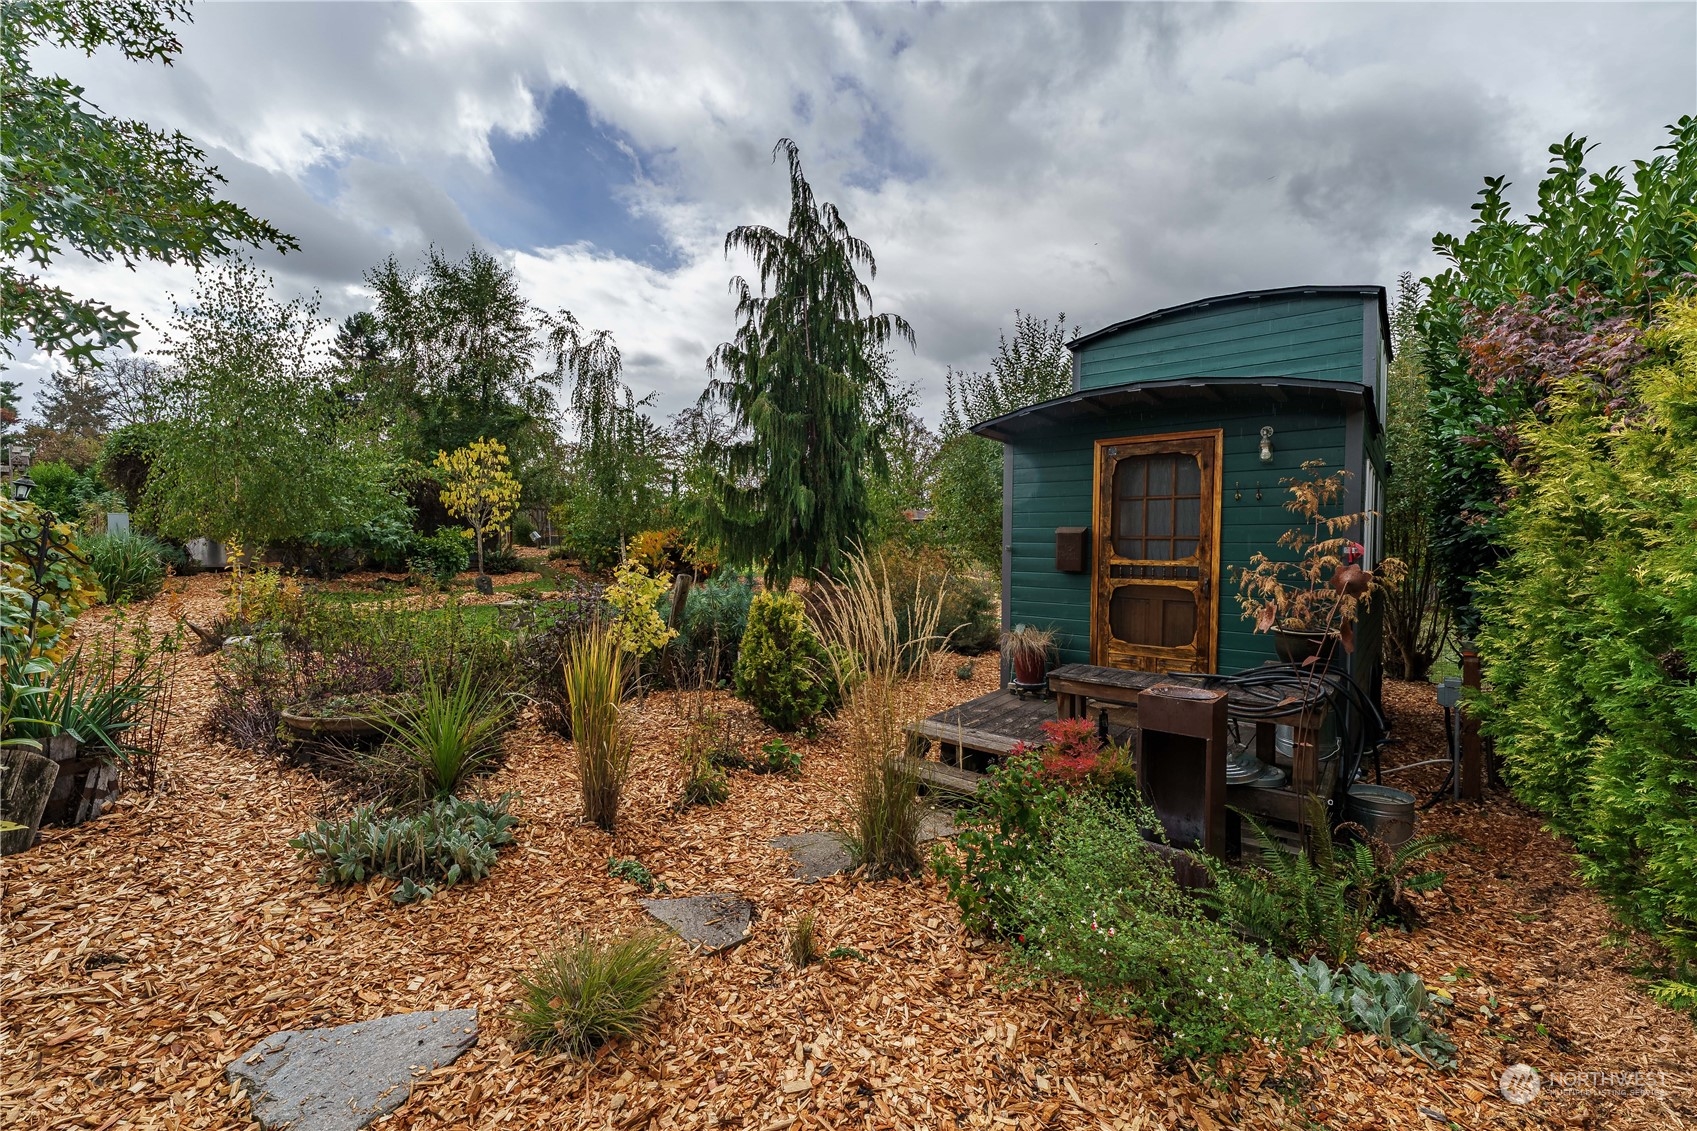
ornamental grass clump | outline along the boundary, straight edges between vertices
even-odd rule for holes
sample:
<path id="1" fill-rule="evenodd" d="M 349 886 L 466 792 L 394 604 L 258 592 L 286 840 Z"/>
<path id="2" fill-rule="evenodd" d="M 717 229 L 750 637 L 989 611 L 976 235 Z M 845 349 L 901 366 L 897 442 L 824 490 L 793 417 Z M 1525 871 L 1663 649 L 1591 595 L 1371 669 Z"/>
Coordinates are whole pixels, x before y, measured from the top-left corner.
<path id="1" fill-rule="evenodd" d="M 520 976 L 521 999 L 511 1016 L 524 1043 L 541 1052 L 587 1056 L 607 1041 L 636 1037 L 646 1029 L 671 978 L 673 957 L 670 939 L 661 933 L 646 930 L 604 945 L 584 937 L 545 956 L 527 976 Z"/>
<path id="2" fill-rule="evenodd" d="M 786 950 L 790 963 L 798 969 L 803 969 L 821 959 L 818 945 L 815 913 L 809 911 L 799 915 L 786 927 Z"/>
<path id="3" fill-rule="evenodd" d="M 917 776 L 904 756 L 907 724 L 922 714 L 924 687 L 908 675 L 922 668 L 943 642 L 936 630 L 943 591 L 915 589 L 905 617 L 898 616 L 898 603 L 881 560 L 857 553 L 848 560 L 841 581 L 825 585 L 818 607 L 817 624 L 841 706 L 838 711 L 855 764 L 850 822 L 843 836 L 858 865 L 874 878 L 912 875 L 920 869 L 919 833 L 921 818 Z"/>
<path id="4" fill-rule="evenodd" d="M 392 738 L 377 750 L 362 757 L 365 768 L 403 802 L 419 802 L 442 799 L 456 793 L 473 778 L 488 772 L 501 757 L 502 734 L 512 720 L 511 699 L 500 686 L 479 686 L 473 665 L 466 664 L 451 678 L 428 674 L 415 694 L 379 716 Z"/>
<path id="5" fill-rule="evenodd" d="M 628 653 L 605 625 L 595 624 L 573 638 L 564 660 L 562 684 L 567 700 L 585 818 L 609 833 L 615 828 L 618 809 L 632 760 L 633 738 L 624 719 L 622 705 Z"/>

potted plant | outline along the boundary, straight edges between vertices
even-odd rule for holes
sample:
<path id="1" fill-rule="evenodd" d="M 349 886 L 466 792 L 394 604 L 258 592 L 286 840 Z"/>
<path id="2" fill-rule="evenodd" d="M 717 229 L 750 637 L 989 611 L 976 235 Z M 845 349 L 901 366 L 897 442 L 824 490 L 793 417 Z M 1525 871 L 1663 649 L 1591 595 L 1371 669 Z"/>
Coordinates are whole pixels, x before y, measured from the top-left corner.
<path id="1" fill-rule="evenodd" d="M 1022 689 L 1045 687 L 1049 655 L 1054 639 L 1054 632 L 1031 625 L 1022 624 L 1003 634 L 1000 644 L 1012 662 L 1015 687 Z"/>
<path id="2" fill-rule="evenodd" d="M 1330 662 L 1340 644 L 1347 653 L 1354 649 L 1354 626 L 1382 582 L 1394 582 L 1404 568 L 1398 559 L 1384 559 L 1375 573 L 1361 566 L 1365 548 L 1351 535 L 1361 529 L 1369 511 L 1330 515 L 1325 512 L 1341 500 L 1348 471 L 1320 474 L 1324 461 L 1307 461 L 1302 466 L 1311 476 L 1284 480 L 1292 496 L 1284 507 L 1301 517 L 1301 524 L 1280 535 L 1277 545 L 1295 554 L 1295 560 L 1273 558 L 1256 551 L 1247 568 L 1238 567 L 1239 599 L 1245 619 L 1254 619 L 1256 632 L 1271 632 L 1280 658 L 1289 663 L 1323 667 Z"/>

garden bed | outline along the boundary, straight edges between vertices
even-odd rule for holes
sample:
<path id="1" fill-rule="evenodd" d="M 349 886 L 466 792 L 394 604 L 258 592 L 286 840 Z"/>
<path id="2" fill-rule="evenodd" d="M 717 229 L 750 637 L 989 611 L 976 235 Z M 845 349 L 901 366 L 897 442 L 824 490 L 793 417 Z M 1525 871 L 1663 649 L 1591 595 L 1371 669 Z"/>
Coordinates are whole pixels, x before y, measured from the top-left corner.
<path id="1" fill-rule="evenodd" d="M 485 792 L 517 791 L 518 837 L 488 879 L 403 908 L 390 902 L 387 880 L 351 890 L 321 890 L 287 841 L 337 802 L 317 779 L 208 740 L 201 730 L 217 656 L 184 661 L 161 793 L 126 796 L 114 811 L 86 828 L 44 831 L 42 846 L 5 864 L 6 962 L 0 980 L 10 1054 L 0 1068 L 0 1126 L 246 1128 L 247 1106 L 233 1102 L 222 1071 L 232 1058 L 277 1029 L 328 1025 L 412 1010 L 474 1006 L 483 1011 L 478 1047 L 419 1087 L 386 1127 L 945 1127 L 1282 1128 L 1316 1124 L 1337 1129 L 1444 1127 L 1421 1108 L 1463 1127 L 1672 1127 L 1697 1119 L 1690 1072 L 1691 1020 L 1649 1002 L 1634 979 L 1632 948 L 1605 945 L 1615 926 L 1574 876 L 1570 855 L 1526 813 L 1497 795 L 1483 806 L 1442 805 L 1422 815 L 1423 831 L 1453 831 L 1466 842 L 1437 863 L 1451 877 L 1445 891 L 1418 898 L 1430 925 L 1412 935 L 1377 934 L 1365 950 L 1376 969 L 1411 968 L 1455 997 L 1460 1071 L 1440 1074 L 1356 1034 L 1277 1079 L 1258 1061 L 1220 1088 L 1164 1064 L 1138 1024 L 1092 1017 L 1063 986 L 1010 989 L 998 970 L 998 946 L 966 936 L 940 882 L 866 884 L 844 875 L 809 885 L 796 880 L 769 838 L 820 829 L 840 815 L 851 762 L 830 729 L 806 743 L 800 779 L 737 773 L 724 806 L 674 811 L 681 774 L 672 756 L 686 729 L 676 695 L 653 695 L 641 706 L 639 755 L 614 838 L 581 824 L 569 746 L 526 719 Z M 677 896 L 734 890 L 756 903 L 751 941 L 718 957 L 689 959 L 647 1038 L 604 1048 L 593 1062 L 538 1059 L 515 1045 L 502 1015 L 517 998 L 517 974 L 558 940 L 647 923 L 640 887 L 608 876 L 608 857 L 640 860 Z M 1386 765 L 1436 756 L 1443 738 L 1429 688 L 1391 684 L 1386 695 L 1399 731 Z M 865 954 L 796 972 L 784 961 L 785 923 L 813 910 L 825 947 L 850 946 Z M 1649 1072 L 1660 1096 L 1557 1087 L 1560 1072 Z M 929 690 L 934 711 L 993 687 L 997 664 L 980 661 L 965 682 L 945 663 Z M 1497 1074 L 1522 1059 L 1545 1074 L 1544 1097 L 1522 1109 L 1496 1095 Z M 155 616 L 217 605 L 219 579 L 197 576 L 148 607 Z M 752 740 L 768 736 L 742 704 L 724 697 Z M 1419 771 L 1388 780 L 1430 792 L 1438 777 Z"/>

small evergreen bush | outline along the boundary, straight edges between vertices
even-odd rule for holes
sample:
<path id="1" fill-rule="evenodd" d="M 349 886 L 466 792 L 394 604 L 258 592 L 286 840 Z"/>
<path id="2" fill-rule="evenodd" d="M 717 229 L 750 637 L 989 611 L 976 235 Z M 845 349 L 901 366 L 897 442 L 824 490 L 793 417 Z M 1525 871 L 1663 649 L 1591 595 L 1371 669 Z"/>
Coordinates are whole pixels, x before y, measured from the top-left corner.
<path id="1" fill-rule="evenodd" d="M 735 672 L 736 693 L 752 704 L 763 721 L 779 731 L 793 731 L 809 727 L 825 708 L 827 701 L 826 655 L 806 617 L 802 601 L 795 595 L 764 592 L 752 600 Z"/>
<path id="2" fill-rule="evenodd" d="M 150 599 L 160 593 L 167 571 L 166 560 L 170 551 L 164 544 L 144 533 L 92 535 L 79 541 L 79 549 L 99 580 L 108 603 Z"/>
<path id="3" fill-rule="evenodd" d="M 706 582 L 691 588 L 687 598 L 678 637 L 672 645 L 677 657 L 677 666 L 685 672 L 701 671 L 723 676 L 734 672 L 754 595 L 753 579 L 732 574 L 717 574 Z"/>
<path id="4" fill-rule="evenodd" d="M 437 887 L 482 880 L 495 865 L 498 849 L 512 842 L 516 819 L 508 814 L 509 795 L 492 802 L 447 798 L 413 814 L 382 814 L 373 806 L 362 807 L 344 822 L 318 821 L 315 828 L 288 841 L 292 848 L 321 863 L 320 884 L 352 885 L 382 874 L 401 882 L 390 898 L 401 904 L 431 897 Z"/>
<path id="5" fill-rule="evenodd" d="M 521 1001 L 512 1015 L 523 1042 L 544 1053 L 562 1052 L 585 1057 L 607 1041 L 638 1036 L 647 1026 L 671 976 L 673 961 L 670 939 L 658 932 L 640 932 L 603 946 L 585 937 L 546 956 L 528 975 L 520 977 Z"/>

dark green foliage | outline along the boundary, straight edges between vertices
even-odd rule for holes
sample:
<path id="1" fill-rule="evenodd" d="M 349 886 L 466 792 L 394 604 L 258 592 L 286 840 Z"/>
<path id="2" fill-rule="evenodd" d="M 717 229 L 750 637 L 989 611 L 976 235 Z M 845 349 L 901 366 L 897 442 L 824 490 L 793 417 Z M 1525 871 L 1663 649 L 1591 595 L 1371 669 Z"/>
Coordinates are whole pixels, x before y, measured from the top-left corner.
<path id="1" fill-rule="evenodd" d="M 1498 521 L 1505 495 L 1501 464 L 1514 456 L 1514 435 L 1520 422 L 1536 412 L 1537 397 L 1509 384 L 1495 384 L 1472 371 L 1464 341 L 1477 332 L 1479 321 L 1529 296 L 1535 303 L 1562 293 L 1588 292 L 1598 300 L 1589 317 L 1644 313 L 1697 269 L 1697 118 L 1686 116 L 1669 129 L 1670 141 L 1653 160 L 1596 174 L 1585 169 L 1586 139 L 1570 136 L 1549 148 L 1553 160 L 1538 192 L 1538 211 L 1520 220 L 1511 215 L 1504 177 L 1486 177 L 1471 230 L 1464 236 L 1436 235 L 1433 247 L 1451 266 L 1426 281 L 1430 293 L 1420 319 L 1422 366 L 1431 385 L 1431 435 L 1435 454 L 1434 547 L 1440 557 L 1447 599 L 1473 624 L 1472 585 L 1503 553 Z"/>
<path id="2" fill-rule="evenodd" d="M 692 587 L 687 598 L 678 637 L 670 647 L 677 657 L 677 664 L 683 671 L 712 673 L 722 677 L 735 669 L 754 594 L 752 578 L 720 572 L 704 583 Z"/>
<path id="3" fill-rule="evenodd" d="M 826 960 L 847 959 L 863 962 L 869 961 L 861 951 L 851 946 L 841 945 L 832 948 L 823 955 Z"/>
<path id="4" fill-rule="evenodd" d="M 59 48 L 91 55 L 108 45 L 129 61 L 170 63 L 182 47 L 171 24 L 190 18 L 186 0 L 59 2 L 55 0 L 8 0 L 0 43 L 0 69 L 4 70 L 7 174 L 0 186 L 0 259 L 6 263 L 0 276 L 0 352 L 11 357 L 11 342 L 26 336 L 40 349 L 81 359 L 120 342 L 133 345 L 137 326 L 127 314 L 95 300 L 78 298 L 24 267 L 47 269 L 69 252 L 97 261 L 149 260 L 200 267 L 246 244 L 295 249 L 295 240 L 214 193 L 223 180 L 190 139 L 178 132 L 165 133 L 139 121 L 106 117 L 84 97 L 83 89 L 62 78 L 33 74 L 29 63 L 51 56 L 42 48 Z"/>
<path id="5" fill-rule="evenodd" d="M 827 706 L 827 677 L 825 652 L 807 619 L 801 599 L 796 595 L 765 592 L 752 599 L 735 672 L 736 693 L 753 705 L 763 721 L 779 731 L 793 731 L 810 726 Z"/>
<path id="6" fill-rule="evenodd" d="M 459 528 L 443 527 L 431 536 L 417 539 L 408 559 L 408 567 L 415 573 L 444 583 L 470 567 L 472 545 Z"/>
<path id="7" fill-rule="evenodd" d="M 724 248 L 750 254 L 760 275 L 758 293 L 742 278 L 733 279 L 739 325 L 735 338 L 715 349 L 709 364 L 715 376 L 703 399 L 729 408 L 736 439 L 723 446 L 705 517 L 706 533 L 732 564 L 763 564 L 768 583 L 835 570 L 848 552 L 865 540 L 875 520 L 867 483 L 886 471 L 882 433 L 891 395 L 885 350 L 893 337 L 913 341 L 911 328 L 899 315 L 870 313 L 871 295 L 859 272 L 875 278 L 876 266 L 869 246 L 852 236 L 835 205 L 815 201 L 793 142 L 783 138 L 773 152 L 788 159 L 791 199 L 787 231 L 747 225 L 728 232 Z"/>
<path id="8" fill-rule="evenodd" d="M 1650 931 L 1668 947 L 1683 981 L 1697 980 L 1697 796 L 1693 792 L 1692 750 L 1697 750 L 1697 508 L 1697 302 L 1684 297 L 1663 304 L 1647 344 L 1653 355 L 1630 374 L 1631 413 L 1615 415 L 1589 373 L 1571 374 L 1551 389 L 1546 419 L 1526 426 L 1522 439 L 1529 470 L 1515 475 L 1516 501 L 1501 527 L 1508 556 L 1482 585 L 1480 646 L 1489 694 L 1480 701 L 1485 729 L 1496 741 L 1506 777 L 1519 797 L 1545 814 L 1555 830 L 1573 839 L 1585 875 L 1629 924 Z"/>
<path id="9" fill-rule="evenodd" d="M 1010 877 L 1009 908 L 1016 909 L 1020 923 L 1012 958 L 1032 979 L 1062 977 L 1078 981 L 1096 1008 L 1112 1014 L 1144 1017 L 1165 1041 L 1167 1056 L 1212 1062 L 1247 1049 L 1257 1038 L 1272 1050 L 1292 1053 L 1335 1026 L 1328 1009 L 1289 967 L 1235 938 L 1226 926 L 1212 922 L 1174 880 L 1170 866 L 1143 838 L 1140 829 L 1158 824 L 1154 816 L 1081 799 L 1053 826 L 1044 853 Z"/>
<path id="10" fill-rule="evenodd" d="M 30 502 L 42 509 L 53 513 L 58 519 L 76 524 L 79 520 L 86 505 L 99 509 L 123 510 L 123 501 L 113 493 L 104 489 L 94 474 L 80 472 L 68 464 L 60 461 L 35 463 L 27 472 L 36 485 L 30 496 Z"/>
<path id="11" fill-rule="evenodd" d="M 802 754 L 780 738 L 774 738 L 761 745 L 761 757 L 754 767 L 758 773 L 777 774 L 789 777 L 796 777 L 800 775 L 802 763 Z"/>
<path id="12" fill-rule="evenodd" d="M 1317 954 L 1337 963 L 1354 959 L 1363 933 L 1373 923 L 1386 920 L 1407 925 L 1415 918 L 1404 892 L 1429 890 L 1442 882 L 1441 872 L 1409 874 L 1414 863 L 1447 845 L 1443 838 L 1414 838 L 1395 850 L 1369 837 L 1357 826 L 1351 826 L 1361 838 L 1344 844 L 1335 841 L 1319 805 L 1311 813 L 1308 852 L 1291 854 L 1276 847 L 1262 847 L 1259 865 L 1235 869 L 1210 857 L 1202 859 L 1215 885 L 1202 896 L 1223 924 L 1285 956 L 1307 958 Z M 1266 846 L 1277 844 L 1261 826 L 1246 816 L 1244 822 Z"/>
<path id="13" fill-rule="evenodd" d="M 166 563 L 172 549 L 144 533 L 90 535 L 79 542 L 79 550 L 98 578 L 109 603 L 151 599 L 160 592 L 166 573 Z"/>
<path id="14" fill-rule="evenodd" d="M 547 955 L 527 976 L 520 977 L 521 1001 L 512 1015 L 522 1041 L 541 1052 L 587 1056 L 607 1041 L 636 1037 L 645 1030 L 669 982 L 673 964 L 671 941 L 660 932 L 640 932 L 604 946 L 584 937 Z"/>
<path id="15" fill-rule="evenodd" d="M 1456 1045 L 1431 1023 L 1444 1001 L 1430 994 L 1418 974 L 1376 972 L 1358 962 L 1335 970 L 1317 957 L 1304 964 L 1290 958 L 1291 969 L 1326 1003 L 1332 1007 L 1347 1028 L 1376 1035 L 1384 1046 L 1408 1050 L 1433 1067 L 1445 1069 L 1456 1068 Z"/>
<path id="16" fill-rule="evenodd" d="M 158 424 L 139 423 L 122 426 L 107 436 L 93 470 L 99 479 L 122 493 L 130 510 L 136 509 L 145 490 L 148 477 L 158 446 L 162 442 L 163 430 Z"/>
<path id="17" fill-rule="evenodd" d="M 1003 460 L 1003 445 L 968 432 L 970 426 L 1035 403 L 1072 393 L 1071 355 L 1065 344 L 1069 336 L 1064 312 L 1053 321 L 1016 312 L 1014 339 L 1001 334 L 988 371 L 980 373 L 950 371 L 947 378 L 948 397 L 931 496 L 934 508 L 930 522 L 940 528 L 942 542 L 960 558 L 997 571 L 1001 569 Z"/>
<path id="18" fill-rule="evenodd" d="M 413 814 L 382 814 L 374 807 L 362 807 L 344 822 L 319 821 L 314 829 L 290 840 L 289 845 L 322 865 L 319 883 L 351 886 L 380 875 L 401 881 L 390 898 L 401 904 L 431 897 L 437 888 L 483 879 L 494 866 L 499 848 L 511 843 L 516 819 L 508 814 L 509 796 L 493 801 L 443 799 Z"/>
<path id="19" fill-rule="evenodd" d="M 342 490 L 358 492 L 365 498 L 346 509 L 364 515 L 357 520 L 332 528 L 312 531 L 302 538 L 274 546 L 285 566 L 306 569 L 324 578 L 366 565 L 384 569 L 405 569 L 417 548 L 416 511 L 405 499 L 398 484 L 376 480 L 342 485 Z"/>
<path id="20" fill-rule="evenodd" d="M 1438 561 L 1432 547 L 1434 461 L 1430 423 L 1430 391 L 1422 367 L 1418 319 L 1424 290 L 1405 272 L 1398 280 L 1397 294 L 1390 316 L 1395 353 L 1387 374 L 1385 456 L 1388 471 L 1383 519 L 1385 554 L 1401 561 L 1405 567 L 1400 577 L 1381 591 L 1383 652 L 1387 676 L 1408 680 L 1424 680 L 1448 637 L 1451 621 L 1450 612 L 1440 599 Z"/>
<path id="21" fill-rule="evenodd" d="M 376 308 L 372 320 L 344 328 L 336 360 L 350 391 L 363 395 L 366 408 L 378 419 L 393 423 L 404 457 L 427 464 L 441 451 L 455 451 L 480 438 L 494 438 L 506 445 L 520 478 L 536 447 L 521 438 L 537 419 L 552 411 L 552 401 L 533 367 L 543 326 L 539 313 L 521 294 L 515 270 L 495 256 L 475 247 L 458 261 L 432 247 L 420 268 L 404 268 L 392 257 L 366 274 L 366 282 L 375 294 Z"/>
<path id="22" fill-rule="evenodd" d="M 979 789 L 972 805 L 955 817 L 961 832 L 955 839 L 956 854 L 940 843 L 933 852 L 933 865 L 961 910 L 967 930 L 983 934 L 1016 934 L 1023 919 L 1014 892 L 1015 881 L 1036 863 L 1047 849 L 1048 839 L 1065 806 L 1066 791 L 1043 776 L 1043 766 L 1035 751 L 1013 756 L 990 770 L 990 780 Z"/>

